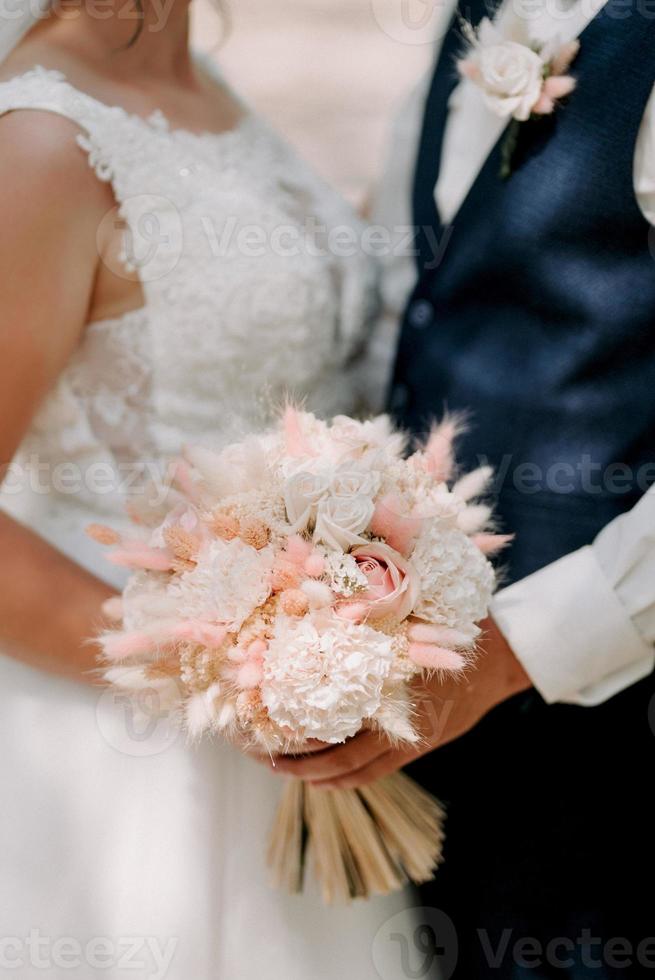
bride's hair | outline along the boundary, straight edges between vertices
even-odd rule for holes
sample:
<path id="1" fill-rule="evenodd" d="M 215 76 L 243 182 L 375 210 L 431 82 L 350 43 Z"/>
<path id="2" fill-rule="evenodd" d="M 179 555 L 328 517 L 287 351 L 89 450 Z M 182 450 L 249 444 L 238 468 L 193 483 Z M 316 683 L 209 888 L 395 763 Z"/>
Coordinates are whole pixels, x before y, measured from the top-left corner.
<path id="1" fill-rule="evenodd" d="M 132 37 L 125 47 L 129 48 L 136 44 L 142 34 L 144 27 L 145 11 L 144 0 L 134 0 L 134 4 L 138 15 L 138 25 Z M 224 0 L 211 0 L 212 5 L 220 16 L 223 24 L 223 37 L 225 37 L 229 31 L 231 25 L 229 11 Z"/>

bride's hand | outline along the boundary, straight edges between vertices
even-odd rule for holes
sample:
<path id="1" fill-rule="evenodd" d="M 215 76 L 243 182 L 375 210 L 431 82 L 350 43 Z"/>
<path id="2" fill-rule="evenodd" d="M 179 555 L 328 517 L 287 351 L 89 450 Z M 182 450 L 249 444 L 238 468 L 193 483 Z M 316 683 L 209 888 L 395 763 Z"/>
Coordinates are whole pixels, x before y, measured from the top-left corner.
<path id="1" fill-rule="evenodd" d="M 491 710 L 503 701 L 531 686 L 530 680 L 493 620 L 489 619 L 483 625 L 485 632 L 482 654 L 478 663 L 463 679 L 441 681 L 437 675 L 416 684 L 416 726 L 422 739 L 418 744 L 399 748 L 393 746 L 386 737 L 371 731 L 361 733 L 343 745 L 325 748 L 308 755 L 292 757 L 279 756 L 268 762 L 276 772 L 296 777 L 326 788 L 356 788 L 393 773 L 418 758 L 460 737 L 470 730 Z"/>

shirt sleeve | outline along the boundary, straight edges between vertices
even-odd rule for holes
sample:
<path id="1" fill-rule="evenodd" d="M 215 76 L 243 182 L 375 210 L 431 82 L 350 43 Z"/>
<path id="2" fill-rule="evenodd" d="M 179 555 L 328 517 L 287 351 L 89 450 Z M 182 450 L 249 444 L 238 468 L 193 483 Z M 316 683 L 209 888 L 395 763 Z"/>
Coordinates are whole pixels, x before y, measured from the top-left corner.
<path id="1" fill-rule="evenodd" d="M 655 487 L 652 487 L 632 510 L 608 524 L 592 544 L 568 555 L 498 593 L 492 604 L 492 614 L 537 689 L 548 703 L 564 702 L 588 706 L 599 704 L 650 674 L 655 666 Z"/>

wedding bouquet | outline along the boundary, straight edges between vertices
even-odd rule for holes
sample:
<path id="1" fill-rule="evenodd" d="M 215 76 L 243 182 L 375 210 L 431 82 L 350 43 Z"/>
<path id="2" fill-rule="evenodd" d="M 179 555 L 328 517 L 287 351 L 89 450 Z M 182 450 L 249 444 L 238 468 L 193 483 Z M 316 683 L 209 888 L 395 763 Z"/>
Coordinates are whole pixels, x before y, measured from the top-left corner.
<path id="1" fill-rule="evenodd" d="M 135 536 L 127 538 L 104 526 L 89 527 L 91 537 L 113 547 L 108 559 L 134 570 L 114 614 L 117 626 L 100 636 L 107 681 L 125 690 L 156 689 L 164 711 L 175 711 L 192 739 L 213 732 L 268 753 L 303 753 L 311 739 L 334 746 L 366 728 L 399 743 L 420 740 L 414 724 L 416 701 L 414 680 L 431 671 L 460 674 L 470 662 L 494 586 L 494 571 L 486 556 L 505 542 L 503 537 L 485 532 L 491 511 L 478 500 L 491 474 L 485 467 L 451 482 L 456 421 L 447 418 L 418 450 L 407 457 L 406 437 L 393 429 L 386 416 L 363 422 L 340 416 L 328 423 L 289 407 L 274 430 L 249 437 L 218 452 L 191 446 L 175 464 L 173 484 L 166 503 L 137 509 Z M 277 883 L 301 891 L 308 847 L 327 902 L 392 891 L 410 879 L 418 883 L 431 877 L 440 859 L 443 815 L 438 802 L 402 773 L 358 790 L 322 790 L 293 779 L 286 787 L 270 843 L 269 859 Z"/>

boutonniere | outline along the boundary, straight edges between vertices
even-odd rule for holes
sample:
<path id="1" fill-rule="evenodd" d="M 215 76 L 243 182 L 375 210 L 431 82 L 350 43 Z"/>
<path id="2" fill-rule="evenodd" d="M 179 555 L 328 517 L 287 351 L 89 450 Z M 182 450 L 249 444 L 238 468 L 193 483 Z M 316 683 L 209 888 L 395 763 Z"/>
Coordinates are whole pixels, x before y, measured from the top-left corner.
<path id="1" fill-rule="evenodd" d="M 476 29 L 467 23 L 462 28 L 469 47 L 464 57 L 457 62 L 460 76 L 470 79 L 481 91 L 486 105 L 497 115 L 511 120 L 502 148 L 501 176 L 505 179 L 512 173 L 512 160 L 516 147 L 521 124 L 533 118 L 553 113 L 559 101 L 574 90 L 577 81 L 566 73 L 579 51 L 580 43 L 576 40 L 562 45 L 557 39 L 544 44 L 524 43 L 506 37 L 488 18 L 484 18 Z"/>

